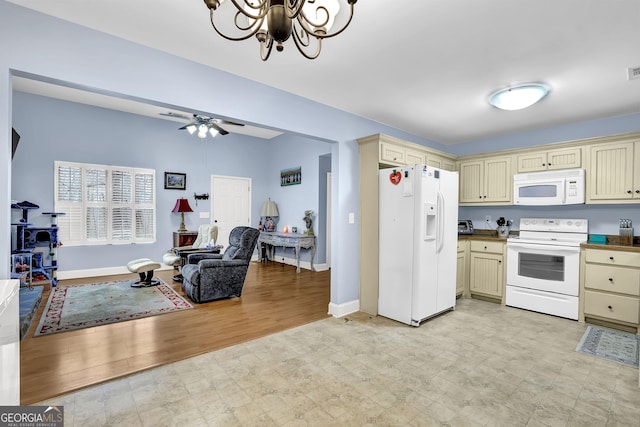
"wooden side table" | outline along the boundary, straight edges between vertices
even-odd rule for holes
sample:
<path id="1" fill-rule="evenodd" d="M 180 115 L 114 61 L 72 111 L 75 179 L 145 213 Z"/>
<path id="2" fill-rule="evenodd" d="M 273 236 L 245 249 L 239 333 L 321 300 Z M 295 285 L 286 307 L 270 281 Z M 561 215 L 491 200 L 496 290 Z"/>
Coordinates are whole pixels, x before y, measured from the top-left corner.
<path id="1" fill-rule="evenodd" d="M 173 231 L 173 247 L 178 247 L 189 246 L 193 244 L 197 237 L 198 233 L 197 231 L 191 231 L 181 232 Z"/>

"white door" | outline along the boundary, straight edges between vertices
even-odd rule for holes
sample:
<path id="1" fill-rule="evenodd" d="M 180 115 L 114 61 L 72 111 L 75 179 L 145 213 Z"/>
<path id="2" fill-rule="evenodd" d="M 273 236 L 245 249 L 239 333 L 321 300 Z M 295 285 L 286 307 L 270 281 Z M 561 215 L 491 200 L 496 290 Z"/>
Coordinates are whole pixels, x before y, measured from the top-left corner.
<path id="1" fill-rule="evenodd" d="M 213 175 L 211 178 L 211 223 L 217 222 L 219 229 L 218 239 L 217 243 L 224 246 L 223 251 L 228 245 L 229 232 L 236 226 L 250 226 L 251 222 L 251 178 L 218 176 Z"/>

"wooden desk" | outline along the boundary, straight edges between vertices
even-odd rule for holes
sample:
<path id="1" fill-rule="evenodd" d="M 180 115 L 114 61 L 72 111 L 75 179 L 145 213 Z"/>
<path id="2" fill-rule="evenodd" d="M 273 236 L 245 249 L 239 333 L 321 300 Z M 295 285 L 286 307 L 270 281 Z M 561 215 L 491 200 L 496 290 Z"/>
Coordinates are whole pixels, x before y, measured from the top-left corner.
<path id="1" fill-rule="evenodd" d="M 313 272 L 313 262 L 315 255 L 316 248 L 315 245 L 315 236 L 309 236 L 301 234 L 278 232 L 261 232 L 258 240 L 259 244 L 265 244 L 269 250 L 270 254 L 269 259 L 273 259 L 275 247 L 290 247 L 294 249 L 296 258 L 296 271 L 300 273 L 300 248 L 310 248 L 312 252 L 311 255 L 311 269 Z"/>

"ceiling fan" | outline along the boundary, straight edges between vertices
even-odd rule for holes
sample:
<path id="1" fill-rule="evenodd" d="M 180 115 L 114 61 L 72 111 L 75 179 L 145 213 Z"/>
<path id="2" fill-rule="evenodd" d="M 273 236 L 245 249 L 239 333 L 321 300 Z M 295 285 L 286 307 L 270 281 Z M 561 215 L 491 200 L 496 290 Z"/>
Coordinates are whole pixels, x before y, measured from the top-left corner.
<path id="1" fill-rule="evenodd" d="M 244 124 L 225 120 L 219 119 L 197 114 L 193 114 L 191 123 L 189 123 L 179 128 L 179 130 L 188 130 L 192 135 L 197 131 L 197 136 L 204 139 L 208 133 L 215 137 L 218 133 L 224 136 L 230 132 L 223 128 L 224 125 L 241 126 L 245 126 Z M 171 112 L 160 114 L 170 117 L 185 119 L 189 119 L 187 116 Z"/>

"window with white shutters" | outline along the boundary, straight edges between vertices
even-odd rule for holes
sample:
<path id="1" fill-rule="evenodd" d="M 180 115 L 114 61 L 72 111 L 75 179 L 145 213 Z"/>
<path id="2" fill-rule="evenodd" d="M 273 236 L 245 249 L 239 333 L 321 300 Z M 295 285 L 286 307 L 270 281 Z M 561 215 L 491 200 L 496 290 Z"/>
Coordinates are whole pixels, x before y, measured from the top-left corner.
<path id="1" fill-rule="evenodd" d="M 155 242 L 155 171 L 151 169 L 143 169 L 56 161 L 54 181 L 55 191 L 55 211 L 65 213 L 58 217 L 59 230 L 58 234 L 61 243 L 68 246 L 105 244 L 140 243 Z"/>

